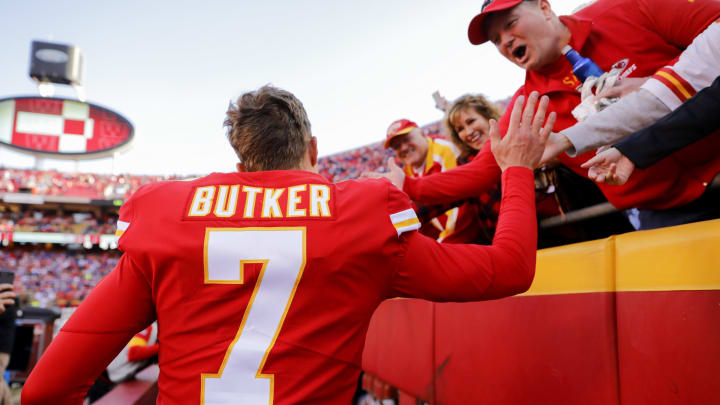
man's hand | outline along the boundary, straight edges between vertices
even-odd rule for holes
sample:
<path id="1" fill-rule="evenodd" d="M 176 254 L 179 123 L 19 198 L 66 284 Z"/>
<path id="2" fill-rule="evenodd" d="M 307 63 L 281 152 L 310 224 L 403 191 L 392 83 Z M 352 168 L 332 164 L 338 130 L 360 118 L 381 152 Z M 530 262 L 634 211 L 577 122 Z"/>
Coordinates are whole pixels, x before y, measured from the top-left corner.
<path id="1" fill-rule="evenodd" d="M 650 77 L 630 78 L 627 77 L 616 82 L 613 86 L 604 88 L 596 95 L 595 99 L 606 98 L 622 97 L 640 88 Z"/>
<path id="2" fill-rule="evenodd" d="M 616 148 L 611 148 L 599 153 L 594 157 L 581 165 L 582 168 L 588 169 L 588 177 L 593 180 L 599 183 L 605 183 L 611 185 L 622 185 L 626 183 L 635 168 L 634 164 Z"/>
<path id="3" fill-rule="evenodd" d="M 549 100 L 547 96 L 543 96 L 533 118 L 533 114 L 538 98 L 538 92 L 531 92 L 523 112 L 524 96 L 519 96 L 516 100 L 511 115 L 508 130 L 505 137 L 501 139 L 496 120 L 490 120 L 490 132 L 491 150 L 499 166 L 503 171 L 507 168 L 513 166 L 521 166 L 534 170 L 539 164 L 543 155 L 546 141 L 553 128 L 556 118 L 555 111 L 549 114 L 545 127 L 541 127 L 545 119 L 545 115 Z"/>
<path id="4" fill-rule="evenodd" d="M 448 112 L 447 111 L 450 106 L 450 102 L 436 90 L 432 95 L 433 98 L 435 102 L 435 107 L 440 110 L 444 112 Z"/>
<path id="5" fill-rule="evenodd" d="M 12 290 L 14 285 L 10 284 L 0 284 L 0 313 L 5 312 L 6 307 L 13 305 L 16 294 Z"/>
<path id="6" fill-rule="evenodd" d="M 400 167 L 396 165 L 393 158 L 388 159 L 388 166 L 389 172 L 385 173 L 377 172 L 366 172 L 362 174 L 362 177 L 367 178 L 385 178 L 389 180 L 397 187 L 402 191 L 405 178 L 405 175 L 403 171 Z"/>
<path id="7" fill-rule="evenodd" d="M 550 132 L 552 133 L 548 137 L 544 152 L 541 160 L 540 165 L 544 165 L 571 147 L 572 145 L 569 139 L 561 133 Z"/>

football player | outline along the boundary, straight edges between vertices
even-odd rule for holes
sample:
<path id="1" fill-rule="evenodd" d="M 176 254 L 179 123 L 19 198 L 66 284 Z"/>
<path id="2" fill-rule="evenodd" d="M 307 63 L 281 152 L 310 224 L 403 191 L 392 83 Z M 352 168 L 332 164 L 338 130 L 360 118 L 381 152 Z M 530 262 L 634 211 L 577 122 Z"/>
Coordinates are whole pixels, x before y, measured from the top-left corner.
<path id="1" fill-rule="evenodd" d="M 439 244 L 415 231 L 420 226 L 407 196 L 385 179 L 372 179 L 331 184 L 317 173 L 317 142 L 301 102 L 287 91 L 267 86 L 242 95 L 227 111 L 228 137 L 240 160 L 235 173 L 214 173 L 198 180 L 160 182 L 142 187 L 122 206 L 118 223 L 119 247 L 124 253 L 116 268 L 100 282 L 64 326 L 36 366 L 22 391 L 22 404 L 81 404 L 88 387 L 133 335 L 157 319 L 159 337 L 159 404 L 336 404 L 349 402 L 355 390 L 367 328 L 372 314 L 381 301 L 393 297 L 417 297 L 438 301 L 472 301 L 504 297 L 528 290 L 534 275 L 537 236 L 532 168 L 538 164 L 555 118 L 552 113 L 543 127 L 548 98 L 543 98 L 534 114 L 539 95 L 532 93 L 523 113 L 523 98 L 517 99 L 507 135 L 502 140 L 493 120 L 490 141 L 502 175 L 502 205 L 496 234 L 492 246 Z"/>

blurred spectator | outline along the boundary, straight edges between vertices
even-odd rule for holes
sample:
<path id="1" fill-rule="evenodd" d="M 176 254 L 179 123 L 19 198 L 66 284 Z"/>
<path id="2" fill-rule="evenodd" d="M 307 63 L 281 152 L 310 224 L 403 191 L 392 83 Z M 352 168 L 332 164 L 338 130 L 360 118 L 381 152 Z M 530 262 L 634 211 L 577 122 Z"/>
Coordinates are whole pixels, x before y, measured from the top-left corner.
<path id="1" fill-rule="evenodd" d="M 13 306 L 15 302 L 16 294 L 13 289 L 13 284 L 8 284 L 2 283 L 4 284 L 0 284 L 0 314 L 6 312 L 6 308 Z M 0 345 L 0 348 L 2 348 L 2 345 Z"/>
<path id="2" fill-rule="evenodd" d="M 11 354 L 15 338 L 15 332 L 16 326 L 15 322 L 17 315 L 17 307 L 15 304 L 13 288 L 12 284 L 0 284 L 0 309 L 2 309 L 2 313 L 0 313 L 0 403 L 5 404 L 10 404 L 11 393 L 4 375 L 10 360 L 10 354 Z"/>

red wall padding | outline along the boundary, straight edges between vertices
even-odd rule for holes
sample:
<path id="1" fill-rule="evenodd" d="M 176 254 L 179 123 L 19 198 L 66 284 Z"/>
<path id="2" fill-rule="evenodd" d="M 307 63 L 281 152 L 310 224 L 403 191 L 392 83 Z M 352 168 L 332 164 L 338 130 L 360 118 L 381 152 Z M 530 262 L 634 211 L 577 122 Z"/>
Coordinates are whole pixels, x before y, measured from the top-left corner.
<path id="1" fill-rule="evenodd" d="M 622 404 L 720 404 L 720 290 L 707 291 L 681 291 L 627 292 L 617 293 L 618 333 L 618 348 L 620 363 L 620 383 Z"/>
<path id="2" fill-rule="evenodd" d="M 384 381 L 425 401 L 432 401 L 434 397 L 433 358 L 434 304 L 426 301 L 413 299 L 397 299 L 383 302 L 376 311 L 370 323 L 363 358 L 363 369 L 367 372 L 381 377 Z"/>
<path id="3" fill-rule="evenodd" d="M 503 300 L 464 304 L 436 304 L 436 374 L 437 404 L 556 404 L 612 405 L 618 403 L 617 369 L 615 339 L 614 304 L 610 293 L 515 297 Z"/>

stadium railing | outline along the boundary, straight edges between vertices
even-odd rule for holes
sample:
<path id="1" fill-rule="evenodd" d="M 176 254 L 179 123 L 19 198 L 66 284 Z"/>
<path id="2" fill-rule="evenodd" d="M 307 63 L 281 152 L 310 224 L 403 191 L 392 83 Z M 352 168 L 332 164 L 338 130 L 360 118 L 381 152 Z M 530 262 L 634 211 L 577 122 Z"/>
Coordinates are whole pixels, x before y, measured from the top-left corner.
<path id="1" fill-rule="evenodd" d="M 488 302 L 439 304 L 405 298 L 387 301 L 375 312 L 368 334 L 363 360 L 364 369 L 400 391 L 400 404 L 414 404 L 418 401 L 434 404 L 464 404 L 482 402 L 509 405 L 535 403 L 569 404 L 720 403 L 720 387 L 717 383 L 720 370 L 720 256 L 720 219 L 648 231 L 632 232 L 599 240 L 541 250 L 538 254 L 536 277 L 529 291 L 519 296 Z"/>

